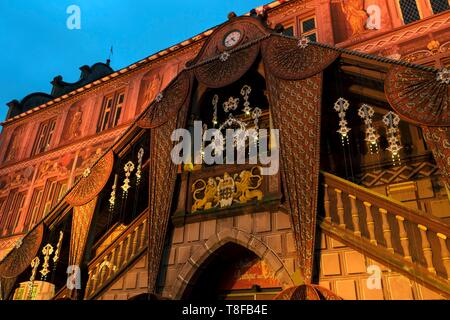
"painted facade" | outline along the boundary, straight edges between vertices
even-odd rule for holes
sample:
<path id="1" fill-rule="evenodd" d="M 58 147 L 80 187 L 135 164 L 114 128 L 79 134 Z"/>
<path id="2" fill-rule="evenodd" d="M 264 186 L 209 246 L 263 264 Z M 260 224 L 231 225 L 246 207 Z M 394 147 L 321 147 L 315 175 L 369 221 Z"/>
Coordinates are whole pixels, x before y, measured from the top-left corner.
<path id="1" fill-rule="evenodd" d="M 9 103 L 10 110 L 0 137 L 0 260 L 7 256 L 19 239 L 49 215 L 61 209 L 67 210 L 61 203 L 76 184 L 110 147 L 119 145 L 136 120 L 183 69 L 188 61 L 195 62 L 214 30 L 210 30 L 117 71 L 109 70 L 108 64 L 101 64 L 102 70 L 96 75 L 98 65 L 81 68 L 80 81 L 74 84 L 63 83 L 62 78 L 54 78 L 52 95 L 40 94 Z M 227 254 L 246 248 L 239 275 L 220 287 L 221 297 L 272 298 L 285 289 L 303 284 L 305 280 L 299 271 L 293 224 L 285 207 L 282 211 L 275 205 L 259 208 L 226 210 L 204 221 L 200 214 L 189 216 L 181 211 L 186 205 L 179 198 L 172 219 L 173 229 L 166 242 L 162 267 L 155 286 L 158 296 L 173 299 L 201 297 L 193 284 L 209 282 L 201 273 L 216 250 L 223 250 Z M 249 15 L 263 14 L 268 27 L 289 36 L 302 37 L 336 47 L 442 69 L 450 66 L 450 14 L 448 1 L 419 0 L 411 2 L 379 0 L 328 0 L 300 1 L 275 1 L 258 9 Z M 388 153 L 382 151 L 375 156 L 369 152 L 361 150 L 353 160 L 357 172 L 352 180 L 363 189 L 357 203 L 352 201 L 352 193 L 339 188 L 339 181 L 331 176 L 329 186 L 330 200 L 320 194 L 317 206 L 325 207 L 332 202 L 336 209 L 329 221 L 344 225 L 340 214 L 345 211 L 351 218 L 356 207 L 363 212 L 366 202 L 382 211 L 383 199 L 373 193 L 401 201 L 405 207 L 397 210 L 396 215 L 414 216 L 417 211 L 437 224 L 438 233 L 427 248 L 421 228 L 416 234 L 426 252 L 446 243 L 450 211 L 449 197 L 444 175 L 426 143 L 419 126 L 403 122 L 400 128 L 403 146 L 400 164 L 392 165 Z M 340 235 L 331 224 L 319 229 L 314 253 L 316 266 L 312 277 L 318 285 L 345 299 L 438 299 L 447 297 L 444 283 L 427 275 L 415 278 L 398 270 L 400 263 L 384 256 L 384 252 L 369 255 L 352 239 L 341 241 L 349 235 Z M 146 208 L 137 209 L 141 204 L 134 204 L 132 216 L 112 224 L 99 220 L 106 230 L 96 230 L 96 235 L 86 241 L 94 253 L 86 254 L 88 274 L 83 291 L 85 299 L 128 299 L 148 291 L 149 266 L 145 246 L 148 229 L 145 219 Z M 345 92 L 365 97 L 369 103 L 376 100 L 388 104 L 383 92 L 353 79 L 359 75 L 366 80 L 385 79 L 386 65 L 375 61 L 367 68 L 363 59 L 360 66 L 355 58 L 349 63 L 344 56 L 341 69 L 352 83 Z M 283 197 L 280 174 L 264 180 L 261 200 L 269 202 Z M 369 291 L 366 285 L 369 265 L 381 265 L 382 287 Z M 323 162 L 328 170 L 339 176 L 348 167 L 331 156 L 337 149 L 331 145 Z M 188 175 L 179 172 L 181 194 L 189 189 L 196 178 L 206 178 L 211 172 L 194 173 Z M 377 237 L 402 232 L 398 227 L 392 227 L 397 220 L 382 220 L 383 210 L 379 220 L 374 223 L 382 229 Z M 448 263 L 444 252 L 429 259 L 438 259 L 437 273 L 447 281 Z M 402 250 L 405 237 L 400 235 L 387 249 Z M 431 269 L 427 253 L 418 252 L 416 257 Z M 118 252 L 125 247 L 128 255 L 119 268 Z M 256 279 L 257 291 L 251 291 L 244 279 Z M 142 173 L 148 172 L 148 154 L 142 159 Z M 140 132 L 130 144 L 145 140 L 149 138 Z M 323 128 L 338 121 L 330 116 L 322 124 Z M 57 298 L 69 294 L 58 284 Z M 137 149 L 131 151 L 124 147 L 119 156 L 131 152 L 137 158 Z M 50 298 L 44 282 L 41 297 Z M 376 128 L 382 128 L 382 118 L 373 123 Z M 195 94 L 192 98 L 200 106 L 203 102 Z M 261 62 L 255 73 L 263 74 Z M 15 290 L 16 299 L 26 295 Z M 188 199 L 188 208 L 194 204 L 195 199 Z M 83 81 L 90 76 L 96 76 L 94 81 Z M 104 199 L 97 202 L 97 207 L 104 206 Z M 199 211 L 208 209 L 199 202 Z M 223 172 L 219 169 L 213 174 L 221 176 Z M 351 200 L 341 200 L 341 194 Z"/>

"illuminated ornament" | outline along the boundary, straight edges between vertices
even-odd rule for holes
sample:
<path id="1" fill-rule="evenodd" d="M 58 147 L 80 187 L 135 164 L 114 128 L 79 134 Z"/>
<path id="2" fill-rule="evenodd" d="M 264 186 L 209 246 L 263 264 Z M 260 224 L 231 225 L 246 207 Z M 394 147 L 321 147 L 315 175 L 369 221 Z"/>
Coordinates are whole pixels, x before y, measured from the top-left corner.
<path id="1" fill-rule="evenodd" d="M 241 92 L 240 92 L 244 99 L 244 106 L 243 110 L 247 116 L 249 116 L 251 112 L 252 108 L 251 110 L 249 99 L 249 96 L 251 92 L 251 87 L 247 85 L 244 85 L 241 90 Z"/>
<path id="2" fill-rule="evenodd" d="M 23 242 L 23 238 L 18 239 L 15 243 L 14 248 L 17 249 L 18 249 L 22 246 Z"/>
<path id="3" fill-rule="evenodd" d="M 110 195 L 109 204 L 109 208 L 110 212 L 112 212 L 114 211 L 116 196 L 116 192 L 118 176 L 119 175 L 115 174 L 114 182 L 112 186 L 112 190 Z"/>
<path id="4" fill-rule="evenodd" d="M 396 114 L 390 111 L 383 117 L 383 122 L 387 127 L 387 138 L 389 145 L 386 150 L 391 152 L 393 162 L 400 161 L 400 151 L 403 147 L 400 142 L 398 125 L 400 121 L 400 117 Z"/>
<path id="5" fill-rule="evenodd" d="M 91 174 L 91 172 L 90 168 L 86 168 L 83 173 L 83 177 L 86 178 Z"/>
<path id="6" fill-rule="evenodd" d="M 304 49 L 308 47 L 310 42 L 311 42 L 310 39 L 304 36 L 298 41 L 298 44 L 297 44 L 299 48 Z"/>
<path id="7" fill-rule="evenodd" d="M 130 179 L 129 179 L 132 172 L 134 171 L 135 167 L 132 161 L 130 161 L 126 163 L 124 167 L 125 175 L 124 184 L 120 187 L 123 189 L 124 193 L 124 197 L 126 197 L 131 186 L 130 185 Z"/>
<path id="8" fill-rule="evenodd" d="M 160 93 L 156 96 L 155 101 L 159 103 L 160 102 L 161 102 L 163 98 L 163 94 L 161 93 Z"/>
<path id="9" fill-rule="evenodd" d="M 213 146 L 215 155 L 217 155 L 223 152 L 225 143 L 224 139 L 222 135 L 215 135 L 211 140 L 211 145 Z M 203 153 L 204 156 L 204 151 L 202 151 Z"/>
<path id="10" fill-rule="evenodd" d="M 259 119 L 262 114 L 262 110 L 260 108 L 256 107 L 255 107 L 252 113 L 252 117 L 254 120 L 255 128 L 257 131 L 259 124 Z"/>
<path id="11" fill-rule="evenodd" d="M 52 245 L 48 243 L 42 250 L 42 254 L 44 255 L 44 263 L 43 263 L 41 271 L 40 270 L 41 276 L 41 280 L 45 281 L 47 277 L 47 276 L 50 272 L 49 268 L 48 270 L 50 256 L 53 252 L 54 250 Z"/>
<path id="12" fill-rule="evenodd" d="M 230 97 L 229 100 L 223 103 L 223 107 L 224 111 L 228 113 L 228 112 L 236 110 L 238 106 L 239 102 L 239 98 Z"/>
<path id="13" fill-rule="evenodd" d="M 63 236 L 64 235 L 62 231 L 60 231 L 59 235 L 59 239 L 56 248 L 53 258 L 53 269 L 55 272 L 56 268 L 56 265 L 59 260 L 59 256 L 62 244 Z"/>
<path id="14" fill-rule="evenodd" d="M 136 174 L 136 184 L 139 185 L 141 178 L 142 160 L 143 162 L 144 149 L 141 147 L 138 152 L 138 164 Z"/>
<path id="15" fill-rule="evenodd" d="M 35 257 L 31 262 L 30 267 L 31 265 L 32 271 L 28 284 L 29 288 L 28 300 L 31 300 L 33 295 L 33 291 L 34 283 L 35 280 L 38 267 L 39 267 L 40 261 L 39 257 Z"/>
<path id="16" fill-rule="evenodd" d="M 202 137 L 203 137 L 200 148 L 201 148 L 201 159 L 203 162 L 204 158 L 204 143 L 206 135 L 206 130 L 207 132 L 208 128 L 206 124 L 203 124 L 202 131 Z"/>
<path id="17" fill-rule="evenodd" d="M 245 130 L 238 129 L 235 134 L 234 137 L 233 142 L 234 140 L 234 146 L 239 150 L 243 149 L 245 148 L 247 133 Z"/>
<path id="18" fill-rule="evenodd" d="M 212 120 L 214 128 L 218 123 L 217 114 L 217 107 L 219 98 L 217 94 L 213 96 L 212 102 L 214 110 L 213 116 L 213 120 Z"/>
<path id="19" fill-rule="evenodd" d="M 365 140 L 368 144 L 371 153 L 377 153 L 378 151 L 378 142 L 379 136 L 377 133 L 375 128 L 373 127 L 372 118 L 375 112 L 372 106 L 366 104 L 362 104 L 358 111 L 358 114 L 364 121 L 366 129 L 365 134 L 366 135 Z"/>
<path id="20" fill-rule="evenodd" d="M 450 84 L 450 70 L 446 68 L 444 68 L 438 72 L 437 75 L 437 81 L 447 85 Z"/>
<path id="21" fill-rule="evenodd" d="M 226 51 L 224 51 L 224 52 L 220 54 L 219 59 L 222 62 L 224 62 L 228 60 L 230 56 L 230 55 L 231 54 Z"/>
<path id="22" fill-rule="evenodd" d="M 343 146 L 346 142 L 348 145 L 348 134 L 351 129 L 346 125 L 348 124 L 345 118 L 346 114 L 347 109 L 348 110 L 349 106 L 349 102 L 345 99 L 341 97 L 335 102 L 334 107 L 335 111 L 338 112 L 339 117 L 340 119 L 339 124 L 340 128 L 336 131 L 341 135 L 341 139 Z"/>

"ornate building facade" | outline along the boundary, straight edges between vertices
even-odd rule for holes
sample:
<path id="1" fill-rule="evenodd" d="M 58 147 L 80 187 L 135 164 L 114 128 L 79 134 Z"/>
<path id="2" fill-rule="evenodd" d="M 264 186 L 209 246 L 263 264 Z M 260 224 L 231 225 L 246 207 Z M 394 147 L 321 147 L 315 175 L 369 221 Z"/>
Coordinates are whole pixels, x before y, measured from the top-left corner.
<path id="1" fill-rule="evenodd" d="M 230 14 L 226 23 L 114 72 L 107 62 L 82 67 L 79 81 L 67 84 L 59 75 L 52 80 L 52 93 L 35 93 L 11 103 L 0 137 L 0 291 L 2 299 L 137 299 L 144 296 L 173 299 L 199 299 L 212 296 L 222 299 L 441 299 L 450 297 L 450 221 L 449 86 L 450 8 L 448 0 L 307 0 L 275 1 L 241 17 Z M 202 161 L 175 165 L 171 162 L 172 133 L 176 128 L 195 132 L 195 121 L 201 121 L 208 128 L 279 129 L 279 144 L 280 170 L 274 175 L 262 175 L 262 162 L 228 165 L 208 165 Z M 267 137 L 259 136 L 256 145 Z"/>

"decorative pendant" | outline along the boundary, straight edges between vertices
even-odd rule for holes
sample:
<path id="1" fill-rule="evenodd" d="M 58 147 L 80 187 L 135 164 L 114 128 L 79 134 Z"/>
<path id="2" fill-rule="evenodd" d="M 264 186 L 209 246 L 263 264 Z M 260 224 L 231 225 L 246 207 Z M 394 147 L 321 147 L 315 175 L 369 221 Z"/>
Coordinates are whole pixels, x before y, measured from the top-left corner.
<path id="1" fill-rule="evenodd" d="M 237 109 L 239 102 L 239 98 L 229 97 L 229 100 L 223 103 L 223 110 L 227 113 L 228 113 Z"/>
<path id="2" fill-rule="evenodd" d="M 30 267 L 31 265 L 32 271 L 28 284 L 28 289 L 29 287 L 28 294 L 28 300 L 31 300 L 33 297 L 34 282 L 36 277 L 37 270 L 40 264 L 40 260 L 39 257 L 36 256 L 31 262 Z"/>
<path id="3" fill-rule="evenodd" d="M 54 262 L 53 268 L 54 272 L 56 270 L 56 266 L 58 261 L 59 261 L 59 256 L 62 244 L 63 236 L 64 235 L 62 231 L 60 231 L 59 235 L 59 239 L 56 248 L 53 258 L 53 264 Z"/>
<path id="4" fill-rule="evenodd" d="M 386 150 L 391 152 L 393 162 L 396 163 L 397 161 L 400 162 L 400 151 L 403 147 L 401 144 L 400 139 L 398 125 L 400 121 L 400 117 L 390 110 L 383 118 L 383 122 L 387 127 L 387 137 L 389 146 Z"/>
<path id="5" fill-rule="evenodd" d="M 244 112 L 248 117 L 251 113 L 252 108 L 251 110 L 249 99 L 249 96 L 251 92 L 251 87 L 247 85 L 244 85 L 241 90 L 241 92 L 240 92 L 244 99 L 244 104 L 243 102 L 244 107 L 243 110 Z"/>
<path id="6" fill-rule="evenodd" d="M 115 174 L 113 186 L 112 184 L 112 190 L 110 195 L 109 204 L 109 211 L 112 213 L 114 211 L 116 196 L 116 191 L 118 178 L 118 174 Z"/>
<path id="7" fill-rule="evenodd" d="M 259 128 L 259 119 L 262 114 L 262 110 L 260 108 L 256 107 L 255 107 L 252 113 L 252 118 L 254 119 L 255 129 L 256 130 L 260 129 Z"/>
<path id="8" fill-rule="evenodd" d="M 126 199 L 128 192 L 128 191 L 130 188 L 130 179 L 129 179 L 132 172 L 134 171 L 135 167 L 132 161 L 128 161 L 125 165 L 124 167 L 125 175 L 124 184 L 120 187 L 124 190 L 123 194 Z"/>
<path id="9" fill-rule="evenodd" d="M 378 142 L 379 136 L 376 131 L 376 130 L 373 126 L 372 118 L 375 112 L 374 113 L 374 108 L 371 106 L 366 104 L 362 104 L 358 111 L 358 115 L 364 120 L 365 126 L 366 127 L 365 134 L 366 135 L 365 140 L 367 143 L 371 154 L 377 153 L 378 151 Z"/>
<path id="10" fill-rule="evenodd" d="M 213 117 L 212 121 L 213 125 L 214 128 L 218 123 L 217 114 L 218 109 L 217 105 L 218 105 L 219 96 L 217 94 L 213 96 L 212 103 L 214 110 Z"/>
<path id="11" fill-rule="evenodd" d="M 144 149 L 141 147 L 138 152 L 138 164 L 136 174 L 136 185 L 138 186 L 140 182 L 141 178 L 142 160 L 143 162 Z"/>
<path id="12" fill-rule="evenodd" d="M 47 277 L 47 276 L 50 272 L 49 268 L 48 270 L 50 256 L 53 252 L 54 251 L 53 246 L 49 243 L 42 248 L 42 253 L 44 256 L 44 263 L 43 263 L 41 271 L 40 270 L 41 276 L 41 280 L 45 281 Z"/>
<path id="13" fill-rule="evenodd" d="M 345 99 L 341 97 L 335 102 L 334 107 L 335 111 L 338 112 L 339 117 L 340 119 L 339 124 L 340 128 L 337 131 L 341 136 L 342 145 L 348 144 L 349 142 L 348 138 L 348 134 L 351 129 L 347 127 L 347 122 L 345 118 L 346 114 L 347 109 L 348 110 L 349 106 L 349 102 Z"/>

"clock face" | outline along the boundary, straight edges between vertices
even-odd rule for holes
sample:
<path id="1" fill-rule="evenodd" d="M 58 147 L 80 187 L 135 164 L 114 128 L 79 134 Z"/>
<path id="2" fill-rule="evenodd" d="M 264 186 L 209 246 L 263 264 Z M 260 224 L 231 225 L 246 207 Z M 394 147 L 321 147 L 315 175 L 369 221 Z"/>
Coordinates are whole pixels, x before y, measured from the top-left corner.
<path id="1" fill-rule="evenodd" d="M 232 32 L 228 33 L 224 40 L 224 43 L 225 47 L 229 48 L 234 46 L 240 41 L 241 37 L 241 32 L 237 30 L 233 31 L 230 31 Z"/>

